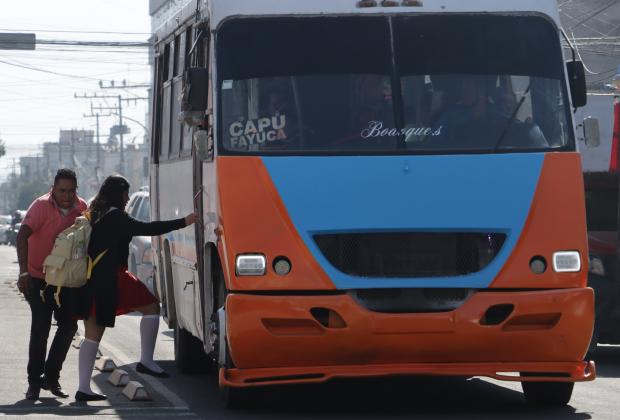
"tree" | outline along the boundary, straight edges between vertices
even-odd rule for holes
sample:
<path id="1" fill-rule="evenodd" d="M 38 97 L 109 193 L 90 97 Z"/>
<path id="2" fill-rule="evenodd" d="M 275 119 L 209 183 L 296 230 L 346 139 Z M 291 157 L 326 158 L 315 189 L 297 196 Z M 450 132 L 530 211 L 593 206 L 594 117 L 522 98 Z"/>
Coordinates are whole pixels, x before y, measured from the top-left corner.
<path id="1" fill-rule="evenodd" d="M 0 139 L 0 158 L 6 154 L 6 150 L 4 142 Z"/>

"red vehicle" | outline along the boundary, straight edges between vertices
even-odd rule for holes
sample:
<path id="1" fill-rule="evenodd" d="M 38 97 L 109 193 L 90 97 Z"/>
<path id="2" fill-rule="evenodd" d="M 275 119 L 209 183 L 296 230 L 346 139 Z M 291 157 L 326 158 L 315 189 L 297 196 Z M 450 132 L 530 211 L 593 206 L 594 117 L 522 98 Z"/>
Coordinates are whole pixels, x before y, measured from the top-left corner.
<path id="1" fill-rule="evenodd" d="M 586 191 L 586 201 L 589 253 L 589 264 L 588 285 L 595 290 L 596 314 L 595 328 L 589 351 L 590 354 L 594 353 L 598 344 L 620 344 L 620 330 L 616 327 L 620 321 L 620 282 L 617 276 L 618 266 L 617 250 L 618 246 L 618 194 L 620 179 L 618 171 L 618 144 L 620 140 L 620 103 L 616 97 L 614 104 L 614 127 L 611 151 L 609 159 L 609 172 L 585 172 L 584 177 L 584 183 Z"/>
<path id="2" fill-rule="evenodd" d="M 584 182 L 586 190 L 586 202 L 588 229 L 589 257 L 588 285 L 595 290 L 595 312 L 596 316 L 595 327 L 589 353 L 595 352 L 597 343 L 606 344 L 620 344 L 620 330 L 616 327 L 620 321 L 620 283 L 616 277 L 617 265 L 617 259 L 616 254 L 618 238 L 618 192 L 619 178 L 617 173 L 585 173 Z"/>

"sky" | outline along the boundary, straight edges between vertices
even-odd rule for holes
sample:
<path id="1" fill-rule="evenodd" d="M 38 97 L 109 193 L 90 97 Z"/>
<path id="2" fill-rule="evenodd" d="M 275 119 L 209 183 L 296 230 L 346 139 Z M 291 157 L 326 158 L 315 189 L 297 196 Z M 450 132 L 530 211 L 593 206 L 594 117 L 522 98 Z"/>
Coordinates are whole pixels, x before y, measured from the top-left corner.
<path id="1" fill-rule="evenodd" d="M 99 79 L 108 87 L 113 80 L 117 85 L 124 79 L 128 85 L 149 83 L 148 49 L 109 47 L 46 45 L 37 45 L 35 51 L 0 50 L 0 137 L 7 147 L 7 155 L 0 160 L 0 181 L 12 167 L 12 159 L 20 155 L 36 153 L 42 143 L 48 141 L 57 141 L 60 129 L 95 129 L 95 118 L 85 118 L 83 114 L 91 114 L 90 100 L 76 99 L 73 95 L 120 95 L 127 97 L 147 97 L 146 88 L 128 89 L 99 89 Z M 0 0 L 0 34 L 17 31 L 35 33 L 38 40 L 89 41 L 146 41 L 150 34 L 150 18 L 148 12 L 148 0 Z M 147 101 L 140 100 L 124 104 L 123 114 L 148 126 L 145 120 Z M 142 142 L 144 130 L 137 122 L 125 120 L 132 132 L 124 138 L 128 141 Z M 101 118 L 102 141 L 106 141 L 109 127 L 119 122 L 117 116 Z M 116 106 L 117 100 L 93 100 L 93 106 Z"/>

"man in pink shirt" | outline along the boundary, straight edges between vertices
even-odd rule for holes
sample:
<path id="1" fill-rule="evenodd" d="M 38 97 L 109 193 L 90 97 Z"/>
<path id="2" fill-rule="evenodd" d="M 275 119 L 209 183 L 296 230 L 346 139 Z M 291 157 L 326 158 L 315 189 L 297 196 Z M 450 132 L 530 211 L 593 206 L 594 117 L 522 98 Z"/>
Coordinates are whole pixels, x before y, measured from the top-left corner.
<path id="1" fill-rule="evenodd" d="M 32 400 L 38 399 L 41 388 L 48 389 L 55 395 L 64 398 L 68 397 L 59 384 L 60 371 L 77 328 L 77 321 L 69 316 L 63 314 L 55 306 L 51 294 L 44 294 L 46 284 L 44 280 L 43 261 L 50 253 L 58 234 L 73 224 L 75 220 L 87 207 L 86 202 L 77 196 L 77 181 L 75 173 L 69 169 L 59 169 L 55 177 L 54 184 L 50 192 L 38 198 L 30 205 L 17 236 L 17 251 L 20 270 L 18 288 L 25 296 L 30 306 L 32 314 L 29 349 L 29 358 L 27 370 L 29 386 L 25 398 Z M 53 313 L 57 322 L 57 329 L 46 361 L 47 342 Z"/>

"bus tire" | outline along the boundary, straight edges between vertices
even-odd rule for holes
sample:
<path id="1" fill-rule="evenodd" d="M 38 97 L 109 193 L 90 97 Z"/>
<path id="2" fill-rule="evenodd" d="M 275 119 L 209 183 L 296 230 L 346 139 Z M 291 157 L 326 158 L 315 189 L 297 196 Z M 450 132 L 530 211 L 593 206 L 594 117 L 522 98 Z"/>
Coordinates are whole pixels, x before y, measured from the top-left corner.
<path id="1" fill-rule="evenodd" d="M 207 365 L 207 360 L 203 348 L 202 342 L 186 330 L 182 328 L 176 322 L 174 329 L 174 352 L 176 365 L 179 372 L 185 374 L 204 372 Z"/>
<path id="2" fill-rule="evenodd" d="M 558 407 L 567 405 L 571 398 L 574 386 L 574 382 L 534 382 L 522 381 L 522 387 L 526 401 L 530 404 L 537 406 Z"/>

